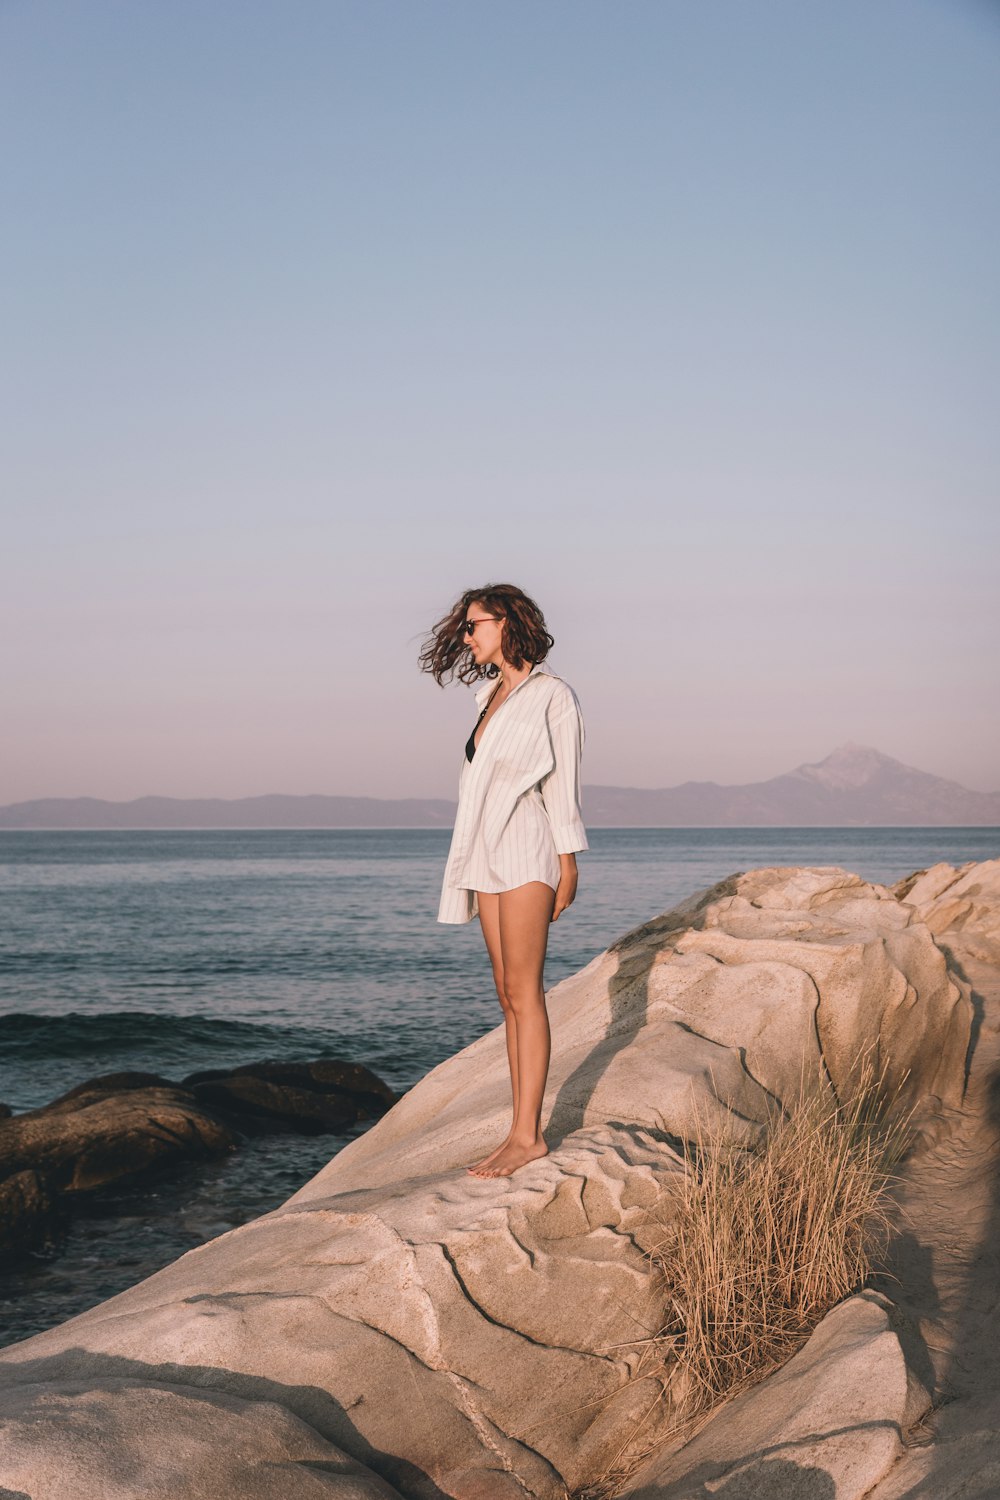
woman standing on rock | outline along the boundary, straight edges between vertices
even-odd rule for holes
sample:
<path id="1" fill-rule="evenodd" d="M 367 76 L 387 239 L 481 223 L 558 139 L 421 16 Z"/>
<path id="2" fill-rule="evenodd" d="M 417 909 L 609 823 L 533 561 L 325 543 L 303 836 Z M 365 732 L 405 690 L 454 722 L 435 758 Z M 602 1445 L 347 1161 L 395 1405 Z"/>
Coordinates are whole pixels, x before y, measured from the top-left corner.
<path id="1" fill-rule="evenodd" d="M 549 926 L 574 899 L 577 888 L 576 852 L 589 848 L 580 812 L 580 764 L 585 727 L 573 688 L 543 665 L 553 643 L 538 605 L 512 584 L 494 584 L 464 593 L 450 612 L 434 626 L 421 653 L 419 665 L 441 685 L 454 674 L 463 682 L 490 679 L 475 695 L 481 713 L 465 747 L 460 776 L 458 813 L 445 872 L 438 921 L 463 924 L 478 914 L 504 1016 L 513 1101 L 513 1122 L 505 1142 L 467 1169 L 476 1176 L 507 1176 L 528 1162 L 548 1153 L 539 1122 L 550 1055 L 550 1034 L 543 987 L 543 970 Z"/>

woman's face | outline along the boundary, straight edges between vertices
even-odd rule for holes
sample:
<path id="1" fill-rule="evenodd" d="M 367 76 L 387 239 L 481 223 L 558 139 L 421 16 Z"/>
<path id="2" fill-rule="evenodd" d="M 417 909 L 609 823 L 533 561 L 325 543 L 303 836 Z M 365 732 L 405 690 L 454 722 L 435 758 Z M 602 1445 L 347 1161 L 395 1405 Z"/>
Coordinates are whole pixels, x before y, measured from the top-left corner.
<path id="1" fill-rule="evenodd" d="M 465 638 L 468 642 L 470 652 L 477 665 L 482 666 L 492 663 L 501 668 L 504 661 L 502 650 L 503 618 L 496 618 L 477 601 L 472 601 L 467 608 L 465 616 L 466 624 Z M 474 628 L 470 636 L 467 628 L 469 624 L 473 624 Z"/>

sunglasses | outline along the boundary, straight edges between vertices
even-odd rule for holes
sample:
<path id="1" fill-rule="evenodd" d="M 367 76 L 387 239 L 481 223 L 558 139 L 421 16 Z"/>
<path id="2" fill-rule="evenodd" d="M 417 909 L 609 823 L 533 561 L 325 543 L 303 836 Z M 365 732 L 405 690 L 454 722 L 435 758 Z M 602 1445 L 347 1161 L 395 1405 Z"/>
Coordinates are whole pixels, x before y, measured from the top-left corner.
<path id="1" fill-rule="evenodd" d="M 468 619 L 464 621 L 463 626 L 464 634 L 468 637 L 473 637 L 476 625 L 489 621 L 496 621 L 505 618 L 504 616 L 494 617 L 490 616 L 473 619 Z"/>

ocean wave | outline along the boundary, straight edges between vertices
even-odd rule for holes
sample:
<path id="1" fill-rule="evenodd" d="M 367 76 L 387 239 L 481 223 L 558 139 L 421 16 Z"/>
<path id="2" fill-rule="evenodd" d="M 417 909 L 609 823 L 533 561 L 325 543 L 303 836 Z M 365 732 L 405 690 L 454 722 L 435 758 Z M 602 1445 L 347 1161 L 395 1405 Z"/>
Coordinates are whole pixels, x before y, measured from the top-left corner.
<path id="1" fill-rule="evenodd" d="M 205 1050 L 243 1053 L 248 1046 L 259 1052 L 287 1052 L 289 1045 L 314 1047 L 331 1039 L 316 1029 L 193 1015 L 168 1015 L 142 1010 L 116 1010 L 112 1011 L 73 1011 L 61 1014 L 21 1013 L 0 1014 L 0 1052 L 6 1065 L 43 1058 L 64 1057 L 84 1060 L 89 1054 L 105 1060 L 117 1053 L 133 1053 L 138 1049 L 155 1052 L 164 1059 L 183 1059 Z"/>

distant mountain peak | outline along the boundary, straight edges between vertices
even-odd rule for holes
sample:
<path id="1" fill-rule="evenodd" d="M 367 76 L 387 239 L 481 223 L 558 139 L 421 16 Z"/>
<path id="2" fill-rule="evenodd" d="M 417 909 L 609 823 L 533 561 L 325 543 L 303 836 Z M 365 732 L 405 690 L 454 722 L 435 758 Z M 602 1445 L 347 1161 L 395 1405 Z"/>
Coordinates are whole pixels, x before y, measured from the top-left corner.
<path id="1" fill-rule="evenodd" d="M 861 756 L 872 757 L 882 760 L 891 759 L 874 747 L 851 741 L 847 741 L 833 749 L 825 759 L 830 762 L 834 759 Z"/>
<path id="2" fill-rule="evenodd" d="M 885 771 L 911 770 L 900 762 L 870 746 L 849 741 L 837 747 L 820 762 L 803 764 L 790 774 L 813 782 L 832 790 L 856 789 L 865 786 Z"/>

